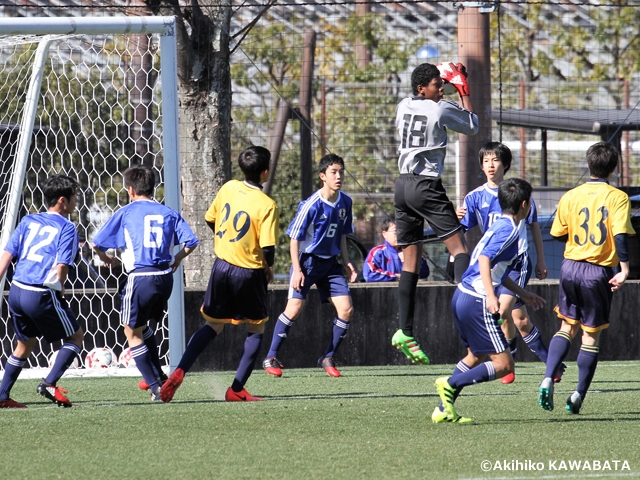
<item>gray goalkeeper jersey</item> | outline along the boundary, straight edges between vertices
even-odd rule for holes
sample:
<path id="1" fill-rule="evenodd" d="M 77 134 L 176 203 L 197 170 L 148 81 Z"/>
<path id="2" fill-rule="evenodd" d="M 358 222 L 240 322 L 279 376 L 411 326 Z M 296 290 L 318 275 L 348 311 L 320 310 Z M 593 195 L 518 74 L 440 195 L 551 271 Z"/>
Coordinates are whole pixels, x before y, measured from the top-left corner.
<path id="1" fill-rule="evenodd" d="M 447 139 L 447 128 L 468 135 L 475 135 L 479 128 L 477 115 L 448 100 L 442 100 L 437 103 L 431 100 L 419 97 L 404 99 L 398 104 L 396 114 L 396 126 L 400 135 L 399 158 L 398 165 L 401 174 L 410 173 L 438 178 L 441 174 L 446 153 Z"/>

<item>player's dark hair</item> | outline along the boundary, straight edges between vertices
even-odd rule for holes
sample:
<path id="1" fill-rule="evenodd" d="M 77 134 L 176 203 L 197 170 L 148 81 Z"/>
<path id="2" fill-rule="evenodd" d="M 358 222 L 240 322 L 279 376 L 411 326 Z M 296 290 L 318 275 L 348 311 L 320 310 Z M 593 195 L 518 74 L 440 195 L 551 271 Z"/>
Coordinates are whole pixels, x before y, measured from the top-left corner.
<path id="1" fill-rule="evenodd" d="M 156 175 L 152 168 L 144 165 L 136 165 L 138 166 L 133 166 L 125 170 L 123 174 L 124 184 L 125 188 L 132 187 L 137 195 L 150 197 L 153 195 L 156 184 Z"/>
<path id="2" fill-rule="evenodd" d="M 434 78 L 440 78 L 440 73 L 438 69 L 434 64 L 424 63 L 417 66 L 413 71 L 411 75 L 411 85 L 414 96 L 418 94 L 418 86 L 420 85 L 425 87 L 429 85 Z"/>
<path id="3" fill-rule="evenodd" d="M 396 225 L 395 216 L 385 216 L 381 224 L 381 231 L 386 233 L 389 229 L 391 225 Z"/>
<path id="4" fill-rule="evenodd" d="M 508 172 L 510 168 L 512 160 L 512 153 L 510 149 L 504 144 L 500 142 L 489 142 L 480 149 L 478 155 L 479 163 L 482 168 L 484 156 L 489 153 L 494 153 L 497 158 L 504 167 L 504 173 Z"/>
<path id="5" fill-rule="evenodd" d="M 517 214 L 523 202 L 530 201 L 532 190 L 532 186 L 525 180 L 518 178 L 511 178 L 500 183 L 498 190 L 498 195 L 499 203 L 503 213 L 513 214 Z"/>
<path id="6" fill-rule="evenodd" d="M 57 174 L 48 178 L 43 185 L 43 190 L 45 201 L 47 208 L 54 207 L 60 197 L 64 197 L 68 200 L 77 193 L 78 183 L 67 175 Z"/>
<path id="7" fill-rule="evenodd" d="M 318 173 L 325 173 L 328 167 L 334 164 L 338 164 L 344 168 L 344 163 L 343 158 L 335 154 L 328 154 L 321 158 L 318 167 Z"/>
<path id="8" fill-rule="evenodd" d="M 591 176 L 604 179 L 608 178 L 613 172 L 617 166 L 619 159 L 619 151 L 614 145 L 606 142 L 599 142 L 588 148 L 586 156 L 589 170 Z"/>
<path id="9" fill-rule="evenodd" d="M 238 163 L 247 181 L 259 184 L 261 175 L 264 171 L 269 169 L 271 155 L 269 150 L 260 146 L 251 146 L 240 153 L 238 157 Z"/>

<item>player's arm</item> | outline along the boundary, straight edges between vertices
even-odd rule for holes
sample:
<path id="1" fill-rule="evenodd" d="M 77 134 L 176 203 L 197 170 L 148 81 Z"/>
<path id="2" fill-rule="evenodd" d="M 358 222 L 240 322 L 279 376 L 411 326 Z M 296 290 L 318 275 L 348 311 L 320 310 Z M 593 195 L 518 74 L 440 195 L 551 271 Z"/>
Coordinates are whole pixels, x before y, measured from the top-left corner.
<path id="1" fill-rule="evenodd" d="M 265 272 L 267 276 L 268 284 L 272 283 L 274 279 L 274 274 L 273 267 L 275 259 L 275 246 L 269 246 L 265 247 L 262 247 L 263 256 L 267 265 L 265 268 Z"/>
<path id="2" fill-rule="evenodd" d="M 194 246 L 190 247 L 184 246 L 174 257 L 174 261 L 171 265 L 172 272 L 175 272 L 179 267 L 182 261 L 196 249 L 198 244 Z"/>
<path id="3" fill-rule="evenodd" d="M 474 112 L 472 103 L 470 97 L 470 95 L 461 96 L 461 101 L 460 103 L 462 107 L 469 111 L 473 113 Z"/>
<path id="4" fill-rule="evenodd" d="M 300 259 L 300 241 L 292 238 L 290 242 L 290 253 L 293 273 L 291 278 L 290 285 L 294 290 L 299 291 L 302 286 L 304 286 L 304 275 L 301 268 Z"/>
<path id="5" fill-rule="evenodd" d="M 344 266 L 347 271 L 349 281 L 354 282 L 357 278 L 358 273 L 349 258 L 348 253 L 346 236 L 344 234 L 341 239 L 341 249 L 340 247 L 342 261 Z"/>
<path id="6" fill-rule="evenodd" d="M 60 290 L 61 295 L 64 295 L 65 289 L 65 283 L 68 276 L 69 266 L 61 263 L 56 265 L 56 270 L 59 281 L 61 285 L 61 292 Z"/>
<path id="7" fill-rule="evenodd" d="M 9 252 L 5 250 L 0 256 L 0 278 L 1 278 L 5 275 L 9 265 L 13 259 L 13 255 Z"/>
<path id="8" fill-rule="evenodd" d="M 614 291 L 618 290 L 625 282 L 629 274 L 629 257 L 628 238 L 627 234 L 619 234 L 614 236 L 615 246 L 616 244 L 616 250 L 620 263 L 620 271 L 608 282 L 612 285 L 611 290 Z"/>
<path id="9" fill-rule="evenodd" d="M 536 279 L 542 280 L 546 278 L 548 273 L 545 259 L 543 243 L 541 232 L 538 222 L 533 222 L 530 224 L 530 228 L 537 256 L 537 260 L 535 268 Z"/>
<path id="10" fill-rule="evenodd" d="M 499 301 L 497 296 L 496 296 L 492 281 L 491 272 L 491 260 L 488 256 L 480 255 L 478 259 L 480 274 L 483 286 L 486 293 L 486 308 L 491 313 L 495 313 L 499 312 Z"/>
<path id="11" fill-rule="evenodd" d="M 522 288 L 518 285 L 511 279 L 507 277 L 502 283 L 506 288 L 513 292 L 524 301 L 527 305 L 531 306 L 535 311 L 542 307 L 546 304 L 546 300 L 539 296 Z"/>
<path id="12" fill-rule="evenodd" d="M 98 246 L 94 243 L 91 243 L 92 248 L 98 257 L 105 265 L 109 266 L 113 266 L 115 262 L 113 261 L 115 261 L 114 257 L 108 255 Z"/>

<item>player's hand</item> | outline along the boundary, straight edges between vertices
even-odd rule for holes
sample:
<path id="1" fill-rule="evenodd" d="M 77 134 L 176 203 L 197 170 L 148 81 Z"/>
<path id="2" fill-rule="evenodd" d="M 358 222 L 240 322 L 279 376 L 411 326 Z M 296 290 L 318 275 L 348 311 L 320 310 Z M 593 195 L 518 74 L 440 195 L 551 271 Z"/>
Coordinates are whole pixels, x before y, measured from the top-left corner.
<path id="1" fill-rule="evenodd" d="M 300 271 L 294 271 L 290 281 L 290 284 L 293 289 L 299 292 L 302 286 L 303 288 L 304 285 L 304 274 Z"/>
<path id="2" fill-rule="evenodd" d="M 345 269 L 347 273 L 347 277 L 349 282 L 353 282 L 357 279 L 358 273 L 355 269 L 352 263 L 348 263 Z"/>
<path id="3" fill-rule="evenodd" d="M 456 211 L 456 213 L 458 220 L 462 220 L 466 214 L 467 210 L 467 208 L 463 206 L 461 207 L 459 207 Z"/>
<path id="4" fill-rule="evenodd" d="M 499 313 L 500 307 L 499 301 L 498 297 L 494 294 L 488 294 L 487 296 L 486 303 L 486 307 L 489 312 L 489 313 L 493 314 L 495 313 Z"/>
<path id="5" fill-rule="evenodd" d="M 468 74 L 464 65 L 460 63 L 454 64 L 451 62 L 438 64 L 437 67 L 439 69 L 442 80 L 449 83 L 455 87 L 461 97 L 470 95 L 470 92 L 467 80 Z"/>
<path id="6" fill-rule="evenodd" d="M 539 296 L 533 293 L 528 291 L 524 291 L 524 292 L 520 297 L 528 306 L 532 307 L 534 311 L 540 309 L 546 304 L 546 300 Z"/>
<path id="7" fill-rule="evenodd" d="M 535 270 L 536 278 L 540 280 L 542 280 L 546 278 L 548 274 L 547 267 L 545 262 L 540 262 L 539 260 L 536 265 Z"/>
<path id="8" fill-rule="evenodd" d="M 622 272 L 619 272 L 608 282 L 612 285 L 611 290 L 613 292 L 621 288 L 622 286 L 625 282 L 627 278 L 626 274 Z"/>
<path id="9" fill-rule="evenodd" d="M 267 278 L 268 284 L 269 284 L 273 283 L 274 279 L 274 274 L 273 267 L 268 266 L 266 267 L 265 268 L 265 273 Z"/>

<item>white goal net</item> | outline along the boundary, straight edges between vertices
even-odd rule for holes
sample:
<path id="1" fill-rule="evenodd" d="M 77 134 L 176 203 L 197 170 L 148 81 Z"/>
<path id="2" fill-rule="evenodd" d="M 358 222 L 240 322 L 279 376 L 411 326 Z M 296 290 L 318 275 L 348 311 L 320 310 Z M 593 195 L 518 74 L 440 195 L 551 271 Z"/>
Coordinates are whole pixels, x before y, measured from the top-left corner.
<path id="1" fill-rule="evenodd" d="M 123 170 L 134 164 L 150 165 L 156 170 L 160 181 L 154 198 L 179 210 L 179 192 L 174 17 L 135 17 L 85 18 L 0 19 L 0 174 L 0 246 L 4 246 L 20 218 L 26 214 L 45 211 L 41 186 L 48 175 L 63 173 L 77 180 L 80 185 L 76 212 L 71 219 L 77 226 L 82 245 L 90 241 L 102 223 L 128 201 L 122 178 Z M 85 342 L 81 360 L 95 347 L 109 347 L 118 357 L 126 348 L 126 340 L 119 322 L 119 288 L 126 279 L 121 267 L 109 268 L 101 266 L 85 245 L 70 273 L 66 294 L 85 332 Z M 171 329 L 166 315 L 161 325 L 153 325 L 163 358 L 168 365 L 170 340 L 175 354 L 182 352 L 183 297 L 181 280 L 176 282 L 170 306 Z M 6 303 L 11 276 L 11 271 L 3 282 L 0 329 L 0 360 L 3 364 L 13 349 L 13 330 Z M 52 353 L 60 347 L 59 343 L 50 344 L 42 340 L 29 360 L 30 367 L 47 367 Z"/>

